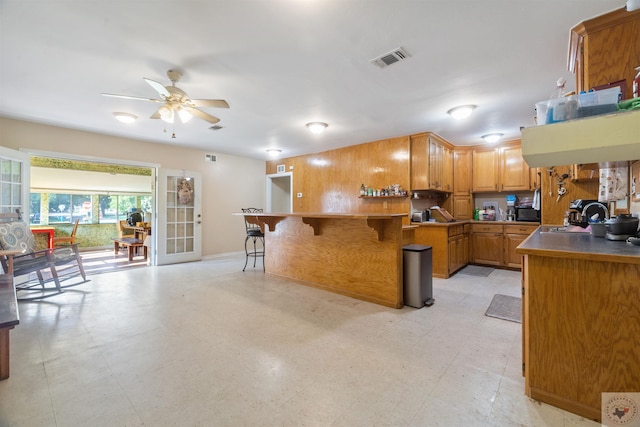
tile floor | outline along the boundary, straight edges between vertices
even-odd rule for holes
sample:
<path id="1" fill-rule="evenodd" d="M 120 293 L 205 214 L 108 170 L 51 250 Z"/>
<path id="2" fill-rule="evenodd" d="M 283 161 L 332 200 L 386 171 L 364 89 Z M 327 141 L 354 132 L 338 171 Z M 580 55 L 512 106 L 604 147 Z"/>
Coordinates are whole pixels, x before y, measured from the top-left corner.
<path id="1" fill-rule="evenodd" d="M 231 255 L 196 263 L 148 268 L 90 276 L 92 281 L 41 302 L 20 303 L 21 323 L 11 333 L 11 378 L 0 382 L 0 426 L 454 426 L 598 426 L 576 415 L 528 399 L 523 393 L 524 383 L 521 374 L 521 325 L 483 315 L 495 293 L 519 295 L 520 272 L 496 270 L 486 278 L 459 274 L 448 280 L 434 279 L 435 306 L 421 309 L 390 309 L 263 275 L 261 267 L 242 273 L 243 256 Z"/>

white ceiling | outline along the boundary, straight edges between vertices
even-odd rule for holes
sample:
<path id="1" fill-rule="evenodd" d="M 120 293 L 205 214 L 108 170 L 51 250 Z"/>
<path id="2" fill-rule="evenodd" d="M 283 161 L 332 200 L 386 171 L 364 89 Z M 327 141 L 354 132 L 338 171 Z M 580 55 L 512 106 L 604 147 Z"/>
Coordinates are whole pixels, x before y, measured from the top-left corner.
<path id="1" fill-rule="evenodd" d="M 570 28 L 581 21 L 624 6 L 625 0 L 229 0 L 102 1 L 0 0 L 0 116 L 167 144 L 200 148 L 212 153 L 228 153 L 260 159 L 268 158 L 266 148 L 281 148 L 281 158 L 426 131 L 434 131 L 457 145 L 478 145 L 482 134 L 501 131 L 507 139 L 520 138 L 519 127 L 533 125 L 534 104 L 550 96 L 559 77 L 566 77 L 569 91 L 576 85 L 566 66 Z M 168 85 L 167 69 L 180 69 L 184 74 L 178 85 L 193 98 L 219 98 L 228 100 L 231 109 L 203 109 L 221 119 L 222 130 L 212 131 L 208 123 L 198 119 L 163 130 L 165 122 L 148 119 L 158 106 L 150 102 L 102 97 L 103 92 L 154 98 L 158 95 L 142 78 L 146 77 Z M 370 60 L 402 45 L 413 57 L 383 69 L 370 64 Z M 458 104 L 478 104 L 475 114 L 465 122 L 456 122 L 445 112 Z M 311 135 L 304 126 L 309 121 L 324 121 L 330 125 L 324 135 Z M 130 112 L 140 117 L 134 124 L 125 125 L 112 118 L 115 111 Z"/>

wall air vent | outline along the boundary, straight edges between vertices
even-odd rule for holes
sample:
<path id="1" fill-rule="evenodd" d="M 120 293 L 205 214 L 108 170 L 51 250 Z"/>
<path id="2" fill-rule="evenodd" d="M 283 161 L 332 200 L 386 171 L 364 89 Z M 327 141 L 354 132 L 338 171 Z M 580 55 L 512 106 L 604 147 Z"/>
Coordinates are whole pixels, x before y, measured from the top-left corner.
<path id="1" fill-rule="evenodd" d="M 411 57 L 411 56 L 404 48 L 400 47 L 371 60 L 370 62 L 379 67 L 383 68 Z"/>
<path id="2" fill-rule="evenodd" d="M 217 156 L 214 154 L 205 154 L 205 161 L 210 162 L 216 162 L 217 160 Z"/>
<path id="3" fill-rule="evenodd" d="M 216 131 L 219 130 L 223 128 L 224 127 L 219 125 L 215 125 L 208 128 L 211 130 L 212 130 Z"/>

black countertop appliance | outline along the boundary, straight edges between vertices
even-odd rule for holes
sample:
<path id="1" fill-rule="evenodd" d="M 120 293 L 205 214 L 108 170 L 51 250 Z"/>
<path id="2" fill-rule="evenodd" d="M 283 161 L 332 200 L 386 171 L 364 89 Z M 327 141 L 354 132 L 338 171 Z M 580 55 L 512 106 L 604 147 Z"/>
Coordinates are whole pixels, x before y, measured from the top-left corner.
<path id="1" fill-rule="evenodd" d="M 597 214 L 596 222 L 604 222 L 608 217 L 608 210 L 606 206 L 596 200 L 577 199 L 570 202 L 569 211 L 569 223 L 572 225 L 579 226 L 585 229 L 589 224 L 589 220 Z"/>

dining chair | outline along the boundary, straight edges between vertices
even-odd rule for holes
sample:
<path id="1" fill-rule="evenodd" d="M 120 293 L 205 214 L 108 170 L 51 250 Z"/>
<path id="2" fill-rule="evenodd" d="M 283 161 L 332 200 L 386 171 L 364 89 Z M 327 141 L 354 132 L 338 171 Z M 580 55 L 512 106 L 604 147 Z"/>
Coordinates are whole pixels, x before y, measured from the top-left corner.
<path id="1" fill-rule="evenodd" d="M 77 218 L 71 233 L 70 236 L 57 236 L 59 237 L 54 236 L 54 247 L 63 244 L 71 244 L 71 245 L 75 244 L 76 240 L 76 234 L 78 229 L 80 218 Z"/>

